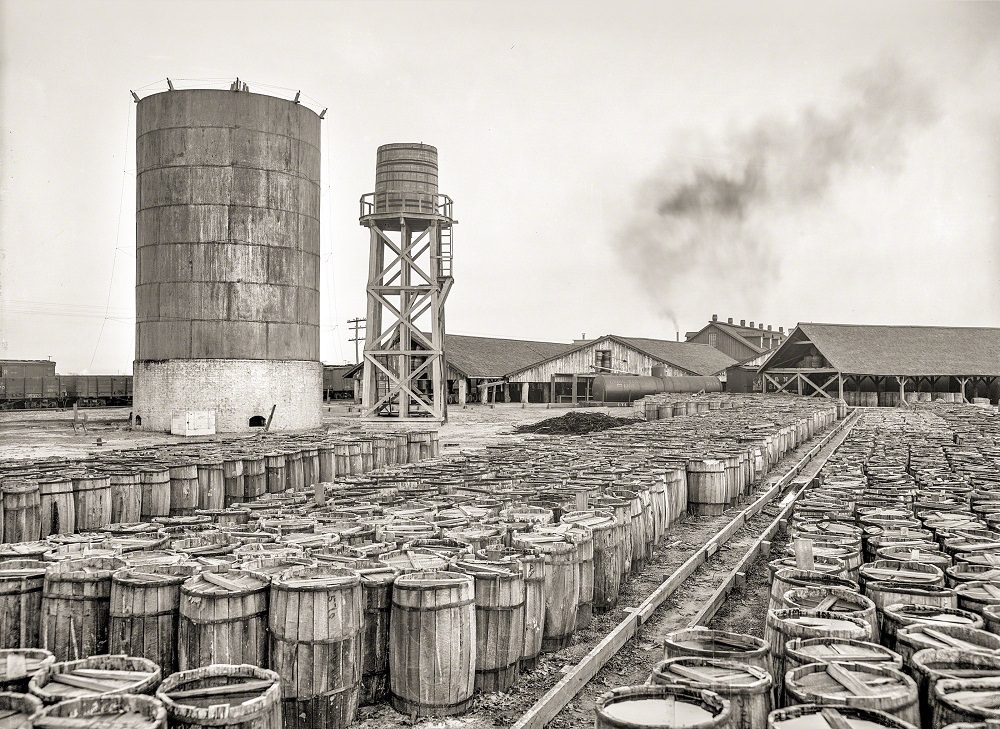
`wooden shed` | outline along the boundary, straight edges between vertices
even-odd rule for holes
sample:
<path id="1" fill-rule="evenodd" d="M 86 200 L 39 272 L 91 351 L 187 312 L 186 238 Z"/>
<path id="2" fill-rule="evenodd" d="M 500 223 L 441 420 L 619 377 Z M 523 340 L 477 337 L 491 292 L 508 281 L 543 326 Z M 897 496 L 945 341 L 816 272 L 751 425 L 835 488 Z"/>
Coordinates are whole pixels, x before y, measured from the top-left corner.
<path id="1" fill-rule="evenodd" d="M 989 398 L 994 405 L 1000 396 L 1000 328 L 867 325 L 800 323 L 759 369 L 765 391 L 820 397 L 843 397 L 849 404 L 895 406 L 901 401 L 943 399 L 948 401 L 969 402 L 974 398 Z"/>

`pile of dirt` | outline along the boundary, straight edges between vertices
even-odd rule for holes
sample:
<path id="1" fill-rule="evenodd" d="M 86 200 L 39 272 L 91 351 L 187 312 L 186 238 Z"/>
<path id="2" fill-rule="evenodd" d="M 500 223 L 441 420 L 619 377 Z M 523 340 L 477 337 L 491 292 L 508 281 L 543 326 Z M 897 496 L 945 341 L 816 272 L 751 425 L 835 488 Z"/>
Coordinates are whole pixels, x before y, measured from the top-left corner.
<path id="1" fill-rule="evenodd" d="M 639 423 L 639 419 L 614 417 L 598 413 L 584 413 L 572 411 L 563 416 L 543 420 L 536 423 L 524 425 L 515 428 L 515 433 L 529 433 L 549 435 L 576 435 L 605 430 Z"/>

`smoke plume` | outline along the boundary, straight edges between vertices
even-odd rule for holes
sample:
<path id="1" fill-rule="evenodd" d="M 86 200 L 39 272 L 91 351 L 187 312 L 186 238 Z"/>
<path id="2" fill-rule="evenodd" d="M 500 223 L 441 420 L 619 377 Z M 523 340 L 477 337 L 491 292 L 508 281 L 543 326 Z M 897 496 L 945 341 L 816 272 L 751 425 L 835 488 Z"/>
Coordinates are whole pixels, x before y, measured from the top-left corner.
<path id="1" fill-rule="evenodd" d="M 778 279 L 780 252 L 791 248 L 791 242 L 769 234 L 769 219 L 819 203 L 839 179 L 853 172 L 870 169 L 891 175 L 902 170 L 908 133 L 931 124 L 937 115 L 929 87 L 910 77 L 896 62 L 883 61 L 844 79 L 842 96 L 827 109 L 804 107 L 792 119 L 764 118 L 730 133 L 726 139 L 715 140 L 687 135 L 665 161 L 660 172 L 641 184 L 634 215 L 618 241 L 624 263 L 653 300 L 661 316 L 676 321 L 675 306 L 683 298 L 685 286 L 724 287 L 748 305 Z"/>

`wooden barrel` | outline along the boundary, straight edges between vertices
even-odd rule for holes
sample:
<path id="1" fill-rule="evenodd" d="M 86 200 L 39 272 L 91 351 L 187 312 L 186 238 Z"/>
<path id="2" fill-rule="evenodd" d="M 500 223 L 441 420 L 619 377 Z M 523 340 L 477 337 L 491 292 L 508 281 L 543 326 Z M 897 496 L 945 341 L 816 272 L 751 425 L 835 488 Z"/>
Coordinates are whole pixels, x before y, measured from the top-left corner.
<path id="1" fill-rule="evenodd" d="M 1000 650 L 1000 637 L 987 631 L 963 626 L 937 625 L 926 623 L 914 623 L 898 627 L 896 634 L 896 650 L 903 659 L 905 667 L 914 675 L 911 667 L 913 655 L 922 650 L 929 649 L 953 649 L 969 653 L 992 653 Z"/>
<path id="2" fill-rule="evenodd" d="M 966 581 L 955 587 L 959 608 L 982 615 L 985 608 L 992 605 L 1000 605 L 1000 584 L 985 580 Z"/>
<path id="3" fill-rule="evenodd" d="M 237 503 L 241 504 L 247 501 L 245 489 L 244 466 L 243 460 L 238 457 L 227 457 L 223 461 L 224 499 L 224 506 L 228 507 Z"/>
<path id="4" fill-rule="evenodd" d="M 524 637 L 525 585 L 523 576 L 516 565 L 505 565 L 483 561 L 459 561 L 455 570 L 472 576 L 475 582 L 476 628 L 476 665 L 475 690 L 485 692 L 507 691 L 518 677 Z"/>
<path id="5" fill-rule="evenodd" d="M 981 616 L 961 609 L 916 604 L 899 603 L 885 606 L 883 611 L 882 630 L 882 643 L 894 651 L 896 647 L 896 633 L 899 627 L 916 623 L 924 623 L 933 626 L 937 625 L 962 626 L 981 630 L 984 626 Z"/>
<path id="6" fill-rule="evenodd" d="M 566 513 L 563 517 L 563 523 L 577 524 L 590 530 L 592 538 L 593 560 L 593 589 L 592 608 L 599 612 L 605 612 L 616 606 L 620 589 L 622 575 L 620 571 L 621 555 L 621 536 L 617 529 L 613 516 L 609 512 L 582 511 Z"/>
<path id="7" fill-rule="evenodd" d="M 592 621 L 595 584 L 594 572 L 595 572 L 593 537 L 589 529 L 581 525 L 571 526 L 562 525 L 553 529 L 553 534 L 560 530 L 562 534 L 576 545 L 577 551 L 572 560 L 576 566 L 579 591 L 576 629 L 588 628 Z M 547 533 L 547 529 L 541 528 L 538 533 Z"/>
<path id="8" fill-rule="evenodd" d="M 377 704 L 389 695 L 389 632 L 392 589 L 398 572 L 391 568 L 369 568 L 363 567 L 359 570 L 362 590 L 362 670 L 359 704 L 364 706 Z"/>
<path id="9" fill-rule="evenodd" d="M 771 671 L 770 648 L 768 643 L 756 636 L 699 628 L 677 630 L 663 636 L 664 659 L 686 656 L 709 659 L 723 660 L 757 667 L 767 671 Z"/>
<path id="10" fill-rule="evenodd" d="M 281 453 L 273 452 L 265 454 L 265 473 L 266 489 L 268 493 L 276 494 L 285 491 L 287 486 L 286 465 L 285 455 Z M 332 481 L 332 477 L 328 480 Z"/>
<path id="11" fill-rule="evenodd" d="M 0 716 L 4 722 L 1 726 L 12 729 L 29 729 L 34 725 L 28 720 L 33 716 L 39 714 L 43 708 L 42 702 L 30 694 L 4 691 L 0 693 Z M 33 726 L 45 726 L 43 724 Z"/>
<path id="12" fill-rule="evenodd" d="M 767 729 L 799 729 L 806 727 L 817 729 L 851 729 L 855 727 L 895 729 L 914 729 L 914 725 L 883 711 L 862 709 L 852 706 L 811 704 L 791 706 L 773 711 L 769 716 L 766 725 Z"/>
<path id="13" fill-rule="evenodd" d="M 39 702 L 33 719 L 37 727 L 58 726 L 68 729 L 94 727 L 119 727 L 123 729 L 167 729 L 167 713 L 162 703 L 154 697 L 134 694 L 121 694 L 71 699 L 43 708 Z M 0 710 L 9 708 L 6 704 L 0 703 Z M 28 696 L 24 698 L 38 700 Z"/>
<path id="14" fill-rule="evenodd" d="M 722 460 L 714 459 L 696 459 L 687 461 L 687 509 L 690 514 L 700 516 L 717 516 L 723 513 L 728 504 L 728 495 L 725 464 Z"/>
<path id="15" fill-rule="evenodd" d="M 142 489 L 140 472 L 126 469 L 109 471 L 111 491 L 111 520 L 112 524 L 125 523 L 136 523 L 142 520 L 141 512 Z"/>
<path id="16" fill-rule="evenodd" d="M 858 584 L 848 579 L 820 571 L 799 569 L 795 567 L 785 567 L 772 572 L 770 586 L 770 595 L 768 609 L 781 609 L 785 607 L 784 596 L 789 590 L 806 587 L 823 587 L 840 588 L 855 592 L 859 589 Z"/>
<path id="17" fill-rule="evenodd" d="M 545 557 L 540 553 L 529 551 L 507 550 L 488 550 L 480 556 L 485 559 L 511 563 L 517 565 L 524 580 L 525 590 L 524 615 L 524 628 L 520 664 L 521 671 L 533 670 L 536 666 L 542 648 L 545 612 Z"/>
<path id="18" fill-rule="evenodd" d="M 305 488 L 302 455 L 300 450 L 292 449 L 284 452 L 285 464 L 286 488 L 295 491 L 303 491 Z"/>
<path id="19" fill-rule="evenodd" d="M 39 493 L 40 537 L 43 538 L 53 534 L 72 533 L 76 531 L 75 508 L 72 480 L 64 478 L 50 477 L 38 479 Z"/>
<path id="20" fill-rule="evenodd" d="M 987 728 L 993 726 L 1000 718 L 1000 677 L 992 677 L 977 679 L 942 679 L 935 682 L 931 702 L 933 706 L 932 723 L 933 728 L 961 726 L 965 723 L 984 723 Z"/>
<path id="21" fill-rule="evenodd" d="M 55 662 L 55 658 L 49 651 L 33 648 L 13 648 L 0 650 L 0 691 L 27 693 L 29 680 L 38 670 Z"/>
<path id="22" fill-rule="evenodd" d="M 185 516 L 194 515 L 199 508 L 200 488 L 198 465 L 191 463 L 172 463 L 168 469 L 170 480 L 170 516 Z"/>
<path id="23" fill-rule="evenodd" d="M 140 472 L 141 490 L 141 504 L 140 509 L 142 521 L 150 521 L 157 516 L 168 516 L 170 512 L 170 470 L 166 467 L 157 465 L 143 468 Z"/>
<path id="24" fill-rule="evenodd" d="M 996 582 L 1000 581 L 1000 566 L 981 565 L 962 562 L 948 567 L 945 571 L 946 586 L 954 588 L 963 583 L 973 581 L 985 581 Z"/>
<path id="25" fill-rule="evenodd" d="M 879 641 L 878 622 L 874 603 L 869 599 L 852 590 L 839 587 L 807 587 L 794 588 L 785 593 L 782 601 L 785 607 L 838 613 L 862 619 L 870 625 L 872 640 Z"/>
<path id="26" fill-rule="evenodd" d="M 927 649 L 916 652 L 911 657 L 911 673 L 919 688 L 921 699 L 920 703 L 921 715 L 927 726 L 931 726 L 935 713 L 936 690 L 935 685 L 944 679 L 974 679 L 1000 677 L 1000 656 L 993 654 L 971 653 L 953 648 L 945 649 Z"/>
<path id="27" fill-rule="evenodd" d="M 790 670 L 785 678 L 785 695 L 791 703 L 845 706 L 884 711 L 916 726 L 920 720 L 917 686 L 908 675 L 889 667 L 865 663 L 813 663 Z"/>
<path id="28" fill-rule="evenodd" d="M 268 492 L 267 484 L 266 458 L 262 456 L 245 454 L 242 458 L 245 496 L 247 500 L 258 499 Z"/>
<path id="29" fill-rule="evenodd" d="M 446 716 L 464 713 L 468 708 L 474 691 L 476 660 L 475 642 L 476 622 L 474 581 L 471 576 L 453 572 L 432 571 L 399 576 L 394 585 L 390 626 L 390 676 L 391 704 L 400 714 L 421 716 Z M 425 673 L 427 655 L 435 656 L 435 674 L 450 677 L 447 681 L 429 680 Z"/>
<path id="30" fill-rule="evenodd" d="M 616 688 L 599 696 L 595 703 L 595 729 L 677 729 L 683 727 L 698 729 L 720 729 L 731 726 L 732 705 L 715 692 L 676 684 L 661 685 L 646 685 Z"/>
<path id="31" fill-rule="evenodd" d="M 812 663 L 848 662 L 886 665 L 899 670 L 903 669 L 903 659 L 901 655 L 877 643 L 844 638 L 817 637 L 806 639 L 792 639 L 785 644 L 785 665 L 787 670 Z"/>
<path id="32" fill-rule="evenodd" d="M 861 587 L 867 590 L 868 583 L 879 582 L 889 582 L 901 584 L 908 584 L 914 587 L 944 587 L 944 571 L 934 565 L 917 562 L 881 559 L 862 565 L 859 571 Z"/>
<path id="33" fill-rule="evenodd" d="M 127 567 L 115 572 L 112 577 L 109 640 L 111 652 L 128 654 L 149 659 L 160 666 L 164 674 L 168 675 L 178 670 L 177 651 L 180 587 L 185 580 L 201 571 L 201 566 L 192 562 L 178 565 Z"/>
<path id="34" fill-rule="evenodd" d="M 102 473 L 88 472 L 73 476 L 73 482 L 75 517 L 77 531 L 91 531 L 98 530 L 111 523 L 111 498 L 110 477 Z"/>
<path id="35" fill-rule="evenodd" d="M 651 677 L 653 684 L 675 684 L 714 692 L 731 703 L 731 713 L 730 725 L 734 729 L 758 729 L 764 725 L 772 707 L 772 679 L 765 670 L 739 663 L 690 657 L 679 657 L 661 662 L 655 667 Z"/>
<path id="36" fill-rule="evenodd" d="M 957 596 L 953 589 L 949 588 L 930 586 L 915 586 L 910 583 L 887 582 L 870 582 L 865 587 L 864 594 L 874 602 L 879 620 L 880 638 L 884 633 L 884 611 L 885 607 L 892 604 L 903 603 L 953 608 L 957 607 Z"/>
<path id="37" fill-rule="evenodd" d="M 176 673 L 166 678 L 156 692 L 156 697 L 165 707 L 170 729 L 199 729 L 203 727 L 230 727 L 234 729 L 284 729 L 281 702 L 281 683 L 278 673 L 253 665 L 214 665 Z"/>
<path id="38" fill-rule="evenodd" d="M 178 664 L 181 671 L 208 666 L 214 663 L 267 665 L 267 636 L 268 580 L 246 572 L 229 570 L 217 573 L 204 571 L 187 579 L 181 586 L 180 617 L 178 631 Z"/>
<path id="39" fill-rule="evenodd" d="M 335 729 L 348 727 L 356 718 L 362 672 L 362 588 L 357 572 L 328 566 L 290 569 L 272 578 L 269 599 L 270 665 L 282 678 L 282 708 L 285 729 L 324 727 Z"/>
<path id="40" fill-rule="evenodd" d="M 320 482 L 320 464 L 318 450 L 315 448 L 306 448 L 301 451 L 303 478 L 303 484 L 305 489 L 311 489 L 313 485 Z"/>
<path id="41" fill-rule="evenodd" d="M 196 464 L 197 472 L 198 510 L 220 510 L 225 508 L 225 501 L 223 461 L 212 458 L 204 458 L 198 460 Z"/>
<path id="42" fill-rule="evenodd" d="M 0 530 L 4 542 L 13 543 L 39 540 L 41 532 L 41 521 L 39 487 L 36 481 L 24 479 L 4 479 L 2 483 L 2 504 Z"/>
<path id="43" fill-rule="evenodd" d="M 318 474 L 318 481 L 325 483 L 332 483 L 336 474 L 335 469 L 335 462 L 334 449 L 332 444 L 322 444 L 317 447 L 318 465 L 319 469 Z M 381 467 L 387 465 L 383 447 L 380 458 L 376 457 L 376 467 Z M 378 439 L 379 443 L 384 439 Z"/>
<path id="44" fill-rule="evenodd" d="M 70 699 L 123 694 L 143 694 L 152 693 L 160 682 L 162 674 L 159 666 L 150 660 L 122 655 L 97 655 L 77 660 L 58 662 L 44 667 L 34 674 L 29 682 L 29 691 L 47 705 Z"/>
<path id="45" fill-rule="evenodd" d="M 40 635 L 42 594 L 45 572 L 50 563 L 36 560 L 11 560 L 0 563 L 0 648 L 5 649 L 28 648 L 36 649 L 41 647 Z"/>
<path id="46" fill-rule="evenodd" d="M 111 574 L 123 566 L 122 560 L 115 557 L 84 557 L 54 562 L 47 567 L 44 579 L 41 606 L 41 621 L 42 647 L 52 652 L 59 661 L 72 660 L 107 652 L 109 635 Z"/>
<path id="47" fill-rule="evenodd" d="M 845 638 L 866 641 L 871 639 L 870 626 L 861 619 L 841 616 L 836 613 L 831 613 L 793 609 L 769 610 L 765 628 L 765 639 L 771 646 L 771 674 L 774 680 L 776 697 L 782 696 L 784 679 L 786 671 L 785 645 L 791 640 L 797 638 L 807 639 L 816 637 Z"/>
<path id="48" fill-rule="evenodd" d="M 577 554 L 577 545 L 559 536 L 528 533 L 515 537 L 515 546 L 523 546 L 534 549 L 544 555 L 545 593 L 546 605 L 542 648 L 544 652 L 557 651 L 569 645 L 576 629 L 579 598 L 579 571 L 576 564 Z"/>

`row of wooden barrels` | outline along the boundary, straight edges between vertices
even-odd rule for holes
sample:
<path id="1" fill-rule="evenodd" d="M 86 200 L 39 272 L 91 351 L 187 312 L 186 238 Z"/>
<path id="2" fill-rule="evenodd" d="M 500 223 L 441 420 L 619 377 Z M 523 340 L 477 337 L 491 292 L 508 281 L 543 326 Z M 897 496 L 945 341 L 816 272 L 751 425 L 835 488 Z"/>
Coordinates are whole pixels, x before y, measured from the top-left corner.
<path id="1" fill-rule="evenodd" d="M 176 673 L 165 678 L 156 664 L 145 659 L 120 655 L 100 655 L 74 661 L 56 663 L 52 654 L 42 650 L 3 650 L 0 654 L 0 725 L 10 729 L 188 729 L 226 726 L 235 729 L 293 729 L 297 727 L 319 728 L 328 725 L 284 721 L 280 677 L 276 672 L 251 665 L 217 665 Z"/>
<path id="2" fill-rule="evenodd" d="M 867 416 L 820 476 L 797 500 L 790 526 L 793 540 L 784 556 L 769 563 L 770 589 L 764 638 L 705 630 L 682 631 L 665 637 L 665 659 L 652 674 L 649 686 L 619 688 L 599 698 L 595 711 L 597 727 L 706 727 L 843 729 L 850 727 L 985 729 L 1000 716 L 1000 571 L 989 555 L 996 551 L 1000 565 L 1000 534 L 970 531 L 969 516 L 987 513 L 1000 491 L 974 488 L 993 485 L 991 479 L 977 482 L 967 453 L 955 454 L 949 431 L 929 435 L 924 416 Z M 903 433 L 919 425 L 915 448 Z"/>
<path id="3" fill-rule="evenodd" d="M 98 530 L 111 524 L 149 521 L 157 517 L 193 515 L 200 510 L 219 510 L 269 494 L 309 488 L 312 484 L 430 459 L 439 456 L 438 431 L 412 431 L 346 440 L 286 438 L 267 443 L 216 445 L 199 448 L 167 448 L 112 452 L 84 461 L 24 461 L 0 465 L 0 542 L 11 543 L 32 541 L 52 535 Z"/>

